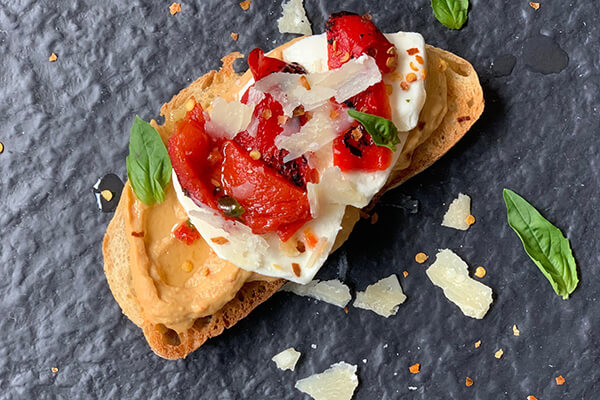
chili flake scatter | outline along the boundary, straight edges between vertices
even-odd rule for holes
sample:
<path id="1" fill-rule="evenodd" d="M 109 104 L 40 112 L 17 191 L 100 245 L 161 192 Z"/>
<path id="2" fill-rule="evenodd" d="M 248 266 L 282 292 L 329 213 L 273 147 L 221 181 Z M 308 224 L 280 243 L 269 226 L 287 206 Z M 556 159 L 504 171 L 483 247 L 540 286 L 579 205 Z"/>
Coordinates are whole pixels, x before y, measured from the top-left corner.
<path id="1" fill-rule="evenodd" d="M 538 400 L 537 397 L 533 396 L 534 395 L 529 395 L 527 398 L 527 400 Z"/>
<path id="2" fill-rule="evenodd" d="M 143 231 L 141 232 L 132 232 L 131 235 L 135 237 L 144 237 L 144 233 Z"/>
<path id="3" fill-rule="evenodd" d="M 555 380 L 557 385 L 559 385 L 559 386 L 564 384 L 565 382 L 565 380 L 563 376 L 561 375 L 555 378 Z"/>
<path id="4" fill-rule="evenodd" d="M 474 347 L 477 348 L 479 348 L 482 342 L 483 341 L 479 340 L 478 341 L 474 343 Z"/>
<path id="5" fill-rule="evenodd" d="M 470 226 L 474 224 L 475 222 L 475 217 L 472 215 L 468 215 L 466 218 L 465 222 Z"/>
<path id="6" fill-rule="evenodd" d="M 347 315 L 349 311 L 348 307 L 344 307 L 344 311 Z"/>
<path id="7" fill-rule="evenodd" d="M 221 236 L 217 237 L 211 238 L 211 241 L 215 243 L 221 245 L 226 244 L 230 241 L 227 238 Z"/>
<path id="8" fill-rule="evenodd" d="M 53 373 L 57 373 L 59 371 L 58 368 L 54 367 L 52 367 L 51 370 Z"/>
<path id="9" fill-rule="evenodd" d="M 486 273 L 486 269 L 482 266 L 477 267 L 477 268 L 475 272 L 475 276 L 479 277 L 477 278 L 481 278 L 485 277 Z"/>
<path id="10" fill-rule="evenodd" d="M 470 377 L 466 377 L 465 382 L 465 386 L 470 387 L 474 384 L 474 382 Z"/>
<path id="11" fill-rule="evenodd" d="M 57 59 L 58 58 L 56 54 L 53 52 L 49 57 L 49 62 L 55 62 Z"/>
<path id="12" fill-rule="evenodd" d="M 495 358 L 499 359 L 502 358 L 503 354 L 504 354 L 503 349 L 500 349 L 494 354 Z"/>
<path id="13" fill-rule="evenodd" d="M 232 40 L 237 41 L 239 37 L 239 34 L 235 32 L 232 32 L 230 35 L 231 39 L 234 39 Z"/>
<path id="14" fill-rule="evenodd" d="M 406 75 L 406 81 L 410 83 L 416 81 L 417 79 L 417 75 L 411 72 Z"/>
<path id="15" fill-rule="evenodd" d="M 514 336 L 519 336 L 520 334 L 520 332 L 516 325 L 513 325 L 513 332 Z"/>
<path id="16" fill-rule="evenodd" d="M 408 277 L 409 274 L 408 271 L 403 271 L 403 275 L 405 278 Z"/>
<path id="17" fill-rule="evenodd" d="M 300 265 L 297 263 L 292 263 L 292 269 L 294 273 L 297 277 L 301 276 L 301 272 Z"/>
<path id="18" fill-rule="evenodd" d="M 239 2 L 240 7 L 245 11 L 248 10 L 251 4 L 251 2 L 250 0 L 246 0 L 240 3 Z"/>
<path id="19" fill-rule="evenodd" d="M 540 3 L 536 2 L 529 2 L 529 4 L 533 9 L 538 10 L 540 7 Z"/>
<path id="20" fill-rule="evenodd" d="M 409 371 L 414 374 L 418 374 L 420 371 L 420 365 L 419 363 L 415 363 L 409 367 Z"/>
<path id="21" fill-rule="evenodd" d="M 180 3 L 177 3 L 175 2 L 170 5 L 169 10 L 171 14 L 171 15 L 175 15 L 177 13 L 181 12 L 181 7 Z"/>
<path id="22" fill-rule="evenodd" d="M 424 263 L 428 258 L 428 256 L 424 253 L 422 252 L 418 252 L 415 257 L 415 261 L 420 264 Z"/>
<path id="23" fill-rule="evenodd" d="M 409 48 L 411 49 L 407 49 L 406 51 L 409 56 L 411 56 L 419 53 L 419 49 L 417 48 Z"/>

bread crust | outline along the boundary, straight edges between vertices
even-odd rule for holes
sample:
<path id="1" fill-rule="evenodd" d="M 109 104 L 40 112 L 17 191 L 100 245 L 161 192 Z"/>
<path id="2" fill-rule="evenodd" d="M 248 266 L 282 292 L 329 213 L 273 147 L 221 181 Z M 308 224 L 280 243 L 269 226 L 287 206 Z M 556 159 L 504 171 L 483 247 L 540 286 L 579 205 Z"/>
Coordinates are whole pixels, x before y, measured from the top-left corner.
<path id="1" fill-rule="evenodd" d="M 246 316 L 256 307 L 276 292 L 285 283 L 282 279 L 269 282 L 259 281 L 246 283 L 234 298 L 219 311 L 211 316 L 198 319 L 190 329 L 180 334 L 163 326 L 144 321 L 140 305 L 135 296 L 129 264 L 129 245 L 126 238 L 123 201 L 121 201 L 108 228 L 103 242 L 104 270 L 112 293 L 126 316 L 143 329 L 144 334 L 152 350 L 158 355 L 167 359 L 184 358 L 211 338 L 217 336 Z M 425 169 L 436 161 L 461 139 L 483 112 L 484 104 L 483 92 L 476 73 L 470 63 L 454 54 L 428 45 L 426 51 L 430 59 L 443 61 L 447 84 L 448 109 L 440 125 L 422 143 L 418 143 L 406 168 L 394 169 L 387 183 L 367 208 L 371 208 L 385 191 L 397 186 Z M 248 73 L 241 76 L 234 73 L 233 62 L 243 56 L 239 53 L 232 53 L 222 59 L 224 65 L 220 71 L 211 71 L 198 79 L 180 92 L 161 108 L 161 115 L 166 118 L 162 126 L 151 120 L 165 142 L 172 132 L 177 121 L 183 117 L 185 101 L 192 98 L 206 108 L 215 97 L 220 96 L 230 99 L 248 78 Z M 339 234 L 334 249 L 338 248 L 347 238 L 359 217 L 358 209 L 349 209 L 344 219 L 342 229 Z M 280 58 L 283 50 L 301 37 L 274 49 L 269 55 Z"/>

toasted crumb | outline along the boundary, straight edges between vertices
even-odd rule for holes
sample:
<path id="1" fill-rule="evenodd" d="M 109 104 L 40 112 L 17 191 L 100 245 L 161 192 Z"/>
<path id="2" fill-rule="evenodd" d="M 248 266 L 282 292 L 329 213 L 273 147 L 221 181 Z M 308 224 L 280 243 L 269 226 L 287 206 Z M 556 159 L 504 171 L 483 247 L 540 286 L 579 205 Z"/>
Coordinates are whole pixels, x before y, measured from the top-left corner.
<path id="1" fill-rule="evenodd" d="M 427 261 L 428 257 L 425 253 L 421 252 L 418 252 L 415 257 L 415 261 L 420 264 L 425 263 L 423 262 Z"/>
<path id="2" fill-rule="evenodd" d="M 565 380 L 563 376 L 561 375 L 555 378 L 555 380 L 557 385 L 559 385 L 559 386 L 564 384 L 565 382 Z"/>
<path id="3" fill-rule="evenodd" d="M 403 271 L 403 275 L 405 278 L 408 277 L 409 274 L 408 271 L 404 270 L 406 271 Z"/>
<path id="4" fill-rule="evenodd" d="M 406 75 L 406 81 L 409 83 L 413 82 L 417 80 L 417 78 L 416 74 L 411 72 Z"/>
<path id="5" fill-rule="evenodd" d="M 475 222 L 475 217 L 472 215 L 468 215 L 465 220 L 466 224 L 470 226 L 474 224 Z"/>
<path id="6" fill-rule="evenodd" d="M 257 150 L 252 150 L 251 152 L 250 150 L 249 156 L 254 160 L 259 160 L 261 157 L 261 153 Z"/>
<path id="7" fill-rule="evenodd" d="M 184 272 L 191 272 L 193 269 L 193 265 L 191 261 L 187 260 L 182 263 L 181 268 Z"/>
<path id="8" fill-rule="evenodd" d="M 311 88 L 311 87 L 306 77 L 307 76 L 301 75 L 298 79 L 299 83 L 307 90 L 310 90 Z"/>
<path id="9" fill-rule="evenodd" d="M 529 395 L 527 398 L 527 400 L 538 400 L 537 397 L 533 396 L 534 395 Z"/>
<path id="10" fill-rule="evenodd" d="M 536 2 L 529 2 L 529 4 L 533 9 L 538 10 L 540 7 L 540 3 Z"/>
<path id="11" fill-rule="evenodd" d="M 177 3 L 175 2 L 171 4 L 169 8 L 171 15 L 175 15 L 177 13 L 181 12 L 181 7 L 180 3 Z"/>
<path id="12" fill-rule="evenodd" d="M 242 9 L 243 10 L 245 11 L 249 9 L 251 4 L 251 0 L 246 0 L 239 3 L 239 4 Z"/>
<path id="13" fill-rule="evenodd" d="M 465 384 L 467 387 L 471 387 L 474 383 L 474 382 L 470 377 L 466 377 L 465 382 Z"/>
<path id="14" fill-rule="evenodd" d="M 292 263 L 292 269 L 294 273 L 297 277 L 300 277 L 301 275 L 301 269 L 299 264 L 297 263 Z"/>
<path id="15" fill-rule="evenodd" d="M 101 192 L 101 196 L 107 201 L 111 201 L 113 197 L 113 193 L 109 190 L 104 190 Z"/>
<path id="16" fill-rule="evenodd" d="M 190 111 L 195 107 L 196 103 L 195 99 L 192 97 L 186 101 L 185 106 L 186 111 Z"/>
<path id="17" fill-rule="evenodd" d="M 486 273 L 486 269 L 482 266 L 477 267 L 477 268 L 475 272 L 475 276 L 479 277 L 477 278 L 481 278 L 485 277 Z"/>
<path id="18" fill-rule="evenodd" d="M 217 237 L 211 238 L 211 241 L 214 243 L 221 245 L 228 243 L 229 241 L 227 238 L 221 236 Z"/>
<path id="19" fill-rule="evenodd" d="M 479 341 L 475 342 L 474 346 L 475 348 L 479 348 L 482 342 L 481 340 L 477 340 Z"/>
<path id="20" fill-rule="evenodd" d="M 414 374 L 418 374 L 420 371 L 420 365 L 419 363 L 415 363 L 409 367 L 409 371 Z"/>
<path id="21" fill-rule="evenodd" d="M 239 37 L 239 34 L 235 32 L 231 32 L 230 37 L 235 41 L 237 41 Z"/>
<path id="22" fill-rule="evenodd" d="M 49 57 L 49 62 L 55 62 L 57 59 L 58 58 L 56 54 L 53 52 Z"/>
<path id="23" fill-rule="evenodd" d="M 499 349 L 496 353 L 495 351 L 494 357 L 498 359 L 502 358 L 503 354 L 504 354 L 503 349 Z"/>
<path id="24" fill-rule="evenodd" d="M 58 368 L 54 367 L 52 367 L 51 370 L 53 373 L 57 373 L 59 370 Z"/>
<path id="25" fill-rule="evenodd" d="M 520 334 L 520 332 L 517 326 L 515 325 L 513 325 L 513 332 L 514 336 L 519 336 Z"/>

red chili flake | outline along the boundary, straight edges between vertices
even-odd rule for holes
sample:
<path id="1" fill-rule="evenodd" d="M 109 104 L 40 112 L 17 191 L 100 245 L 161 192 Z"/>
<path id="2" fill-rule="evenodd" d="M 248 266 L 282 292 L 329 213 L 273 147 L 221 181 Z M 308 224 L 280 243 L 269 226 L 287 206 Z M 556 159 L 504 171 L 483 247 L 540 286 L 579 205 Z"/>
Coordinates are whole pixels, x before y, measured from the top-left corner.
<path id="1" fill-rule="evenodd" d="M 461 123 L 467 121 L 468 121 L 472 118 L 469 116 L 462 116 L 457 118 L 457 122 Z"/>
<path id="2" fill-rule="evenodd" d="M 230 241 L 226 238 L 221 236 L 219 237 L 217 237 L 211 238 L 211 241 L 217 244 L 222 245 L 227 243 Z"/>
<path id="3" fill-rule="evenodd" d="M 407 91 L 409 90 L 409 86 L 407 82 L 403 81 L 400 84 L 400 85 L 402 89 L 402 90 Z"/>
<path id="4" fill-rule="evenodd" d="M 565 382 L 565 380 L 563 376 L 561 375 L 555 378 L 555 380 L 557 385 L 559 385 L 559 386 L 564 384 Z"/>
<path id="5" fill-rule="evenodd" d="M 189 219 L 188 220 L 180 224 L 172 233 L 175 238 L 183 242 L 187 245 L 193 244 L 197 240 L 201 238 L 199 233 Z"/>
<path id="6" fill-rule="evenodd" d="M 424 126 L 425 128 L 426 122 L 422 121 L 421 121 L 419 122 L 418 122 L 417 126 L 418 130 L 423 130 Z"/>
<path id="7" fill-rule="evenodd" d="M 420 52 L 418 48 L 411 48 L 406 50 L 407 54 L 410 56 L 414 55 Z"/>
<path id="8" fill-rule="evenodd" d="M 143 231 L 141 232 L 132 232 L 131 235 L 135 237 L 144 237 L 144 233 Z"/>
<path id="9" fill-rule="evenodd" d="M 301 276 L 301 272 L 300 265 L 297 263 L 292 263 L 292 269 L 294 273 L 297 277 L 299 277 Z"/>

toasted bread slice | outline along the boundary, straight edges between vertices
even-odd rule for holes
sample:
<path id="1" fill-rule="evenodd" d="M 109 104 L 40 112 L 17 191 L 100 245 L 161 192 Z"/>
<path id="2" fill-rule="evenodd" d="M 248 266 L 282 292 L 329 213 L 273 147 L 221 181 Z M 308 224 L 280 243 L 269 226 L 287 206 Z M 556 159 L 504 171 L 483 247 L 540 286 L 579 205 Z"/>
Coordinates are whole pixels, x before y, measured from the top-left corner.
<path id="1" fill-rule="evenodd" d="M 151 348 L 157 355 L 169 359 L 183 358 L 199 347 L 208 339 L 218 335 L 244 317 L 278 290 L 285 281 L 279 280 L 269 282 L 259 281 L 246 283 L 234 298 L 214 315 L 198 319 L 188 331 L 179 334 L 161 325 L 156 325 L 144 320 L 140 305 L 135 296 L 129 264 L 129 247 L 123 219 L 125 210 L 122 201 L 108 227 L 103 244 L 106 276 L 111 290 L 126 316 L 143 329 L 144 334 Z M 424 108 L 436 106 L 432 89 L 447 99 L 447 110 L 440 123 L 430 127 L 422 125 L 414 129 L 431 129 L 428 135 L 417 135 L 422 139 L 411 141 L 411 134 L 406 145 L 413 150 L 399 159 L 386 185 L 380 194 L 398 185 L 425 169 L 443 155 L 459 141 L 483 112 L 484 102 L 482 90 L 476 72 L 468 62 L 449 52 L 427 45 L 428 67 L 428 85 L 434 85 L 445 77 L 443 87 L 428 87 L 428 98 Z M 237 91 L 250 78 L 247 74 L 240 77 L 233 71 L 233 62 L 242 55 L 234 52 L 223 59 L 223 68 L 219 71 L 211 71 L 183 90 L 161 108 L 161 115 L 166 118 L 162 126 L 152 121 L 165 142 L 173 131 L 175 123 L 185 115 L 185 102 L 192 98 L 206 108 L 216 96 L 232 99 Z M 359 210 L 349 206 L 333 250 L 338 248 L 348 237 L 354 225 L 359 220 Z M 294 42 L 294 40 L 272 51 L 269 55 L 280 58 L 282 50 Z M 124 190 L 131 190 L 127 184 Z"/>

